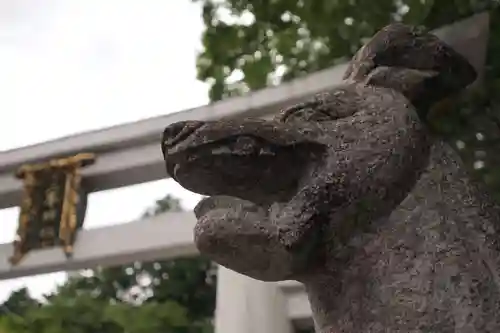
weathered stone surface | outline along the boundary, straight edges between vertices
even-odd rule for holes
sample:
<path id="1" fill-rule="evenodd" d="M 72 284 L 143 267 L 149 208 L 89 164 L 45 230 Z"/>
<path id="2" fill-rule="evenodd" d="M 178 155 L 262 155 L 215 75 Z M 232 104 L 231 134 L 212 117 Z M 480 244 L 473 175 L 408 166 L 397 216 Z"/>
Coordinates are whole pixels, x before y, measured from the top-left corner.
<path id="1" fill-rule="evenodd" d="M 500 332 L 499 209 L 483 189 L 469 178 L 458 156 L 448 145 L 432 135 L 425 123 L 427 113 L 434 104 L 460 91 L 475 80 L 475 72 L 465 59 L 435 37 L 420 29 L 395 24 L 382 30 L 354 56 L 345 76 L 345 83 L 332 91 L 285 110 L 273 121 L 253 119 L 210 122 L 186 122 L 173 124 L 165 130 L 162 146 L 169 174 L 188 190 L 211 196 L 199 204 L 195 210 L 198 220 L 194 238 L 200 251 L 220 264 L 251 277 L 267 281 L 295 279 L 305 283 L 311 303 L 318 332 Z"/>

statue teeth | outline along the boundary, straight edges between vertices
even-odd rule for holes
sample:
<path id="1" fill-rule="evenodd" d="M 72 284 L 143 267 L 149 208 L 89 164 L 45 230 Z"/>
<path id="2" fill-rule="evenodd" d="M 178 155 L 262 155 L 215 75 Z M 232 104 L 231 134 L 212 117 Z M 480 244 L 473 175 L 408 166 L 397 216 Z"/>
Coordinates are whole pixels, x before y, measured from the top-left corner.
<path id="1" fill-rule="evenodd" d="M 219 155 L 226 154 L 230 154 L 232 152 L 230 148 L 226 146 L 223 146 L 215 148 L 212 150 L 212 154 L 216 155 L 221 154 Z"/>
<path id="2" fill-rule="evenodd" d="M 263 147 L 265 148 L 261 148 L 259 152 L 259 155 L 267 155 L 272 156 L 277 155 L 268 147 Z"/>

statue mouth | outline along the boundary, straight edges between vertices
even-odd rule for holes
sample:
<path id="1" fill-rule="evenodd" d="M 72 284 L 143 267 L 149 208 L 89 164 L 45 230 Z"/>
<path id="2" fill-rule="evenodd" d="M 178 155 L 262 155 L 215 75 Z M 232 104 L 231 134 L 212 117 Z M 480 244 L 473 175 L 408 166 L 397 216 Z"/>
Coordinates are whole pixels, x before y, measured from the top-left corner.
<path id="1" fill-rule="evenodd" d="M 204 180 L 199 179 L 198 184 L 206 182 L 210 179 L 218 179 L 218 182 L 229 181 L 235 185 L 249 181 L 268 179 L 276 172 L 281 172 L 292 164 L 298 169 L 307 161 L 306 157 L 297 152 L 297 146 L 279 146 L 260 138 L 247 135 L 241 135 L 185 149 L 180 149 L 165 155 L 167 171 L 171 177 L 177 180 L 185 179 L 190 169 L 189 174 L 205 174 Z M 193 169 L 198 171 L 193 173 Z M 184 180 L 181 184 L 188 181 Z M 212 195 L 210 192 L 205 194 Z"/>
<path id="2" fill-rule="evenodd" d="M 312 159 L 311 154 L 322 155 L 326 146 L 317 142 L 314 137 L 307 135 L 307 131 L 284 123 L 259 119 L 245 119 L 243 120 L 226 120 L 210 122 L 200 122 L 196 121 L 175 123 L 166 128 L 162 143 L 162 148 L 166 164 L 167 173 L 186 189 L 204 195 L 213 195 L 228 194 L 258 203 L 263 197 L 286 201 Z"/>
<path id="3" fill-rule="evenodd" d="M 193 147 L 180 148 L 174 145 L 171 150 L 167 150 L 165 156 L 168 162 L 177 166 L 187 163 L 197 163 L 195 161 L 219 157 L 222 158 L 226 157 L 243 158 L 247 157 L 256 158 L 275 156 L 282 147 L 278 146 L 263 139 L 247 135 L 242 135 L 231 137 Z M 188 134 L 184 140 L 188 140 Z M 196 133 L 194 129 L 191 134 Z M 182 144 L 182 140 L 177 143 Z"/>
<path id="4" fill-rule="evenodd" d="M 258 203 L 263 197 L 278 200 L 286 200 L 295 187 L 311 160 L 311 154 L 323 154 L 325 146 L 314 142 L 314 138 L 308 138 L 295 128 L 285 124 L 257 119 L 259 120 L 204 122 L 190 122 L 173 124 L 165 130 L 162 146 L 168 174 L 186 189 L 204 195 L 213 195 L 228 194 Z"/>

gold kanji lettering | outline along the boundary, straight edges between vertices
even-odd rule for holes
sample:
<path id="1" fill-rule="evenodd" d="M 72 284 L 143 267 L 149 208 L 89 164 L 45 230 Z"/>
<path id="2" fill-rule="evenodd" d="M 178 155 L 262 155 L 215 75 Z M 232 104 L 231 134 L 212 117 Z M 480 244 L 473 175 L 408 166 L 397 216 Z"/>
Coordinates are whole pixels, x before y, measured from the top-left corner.
<path id="1" fill-rule="evenodd" d="M 33 201 L 31 197 L 27 196 L 25 196 L 22 201 L 22 207 L 27 208 L 25 209 L 30 209 L 32 207 L 33 203 Z"/>
<path id="2" fill-rule="evenodd" d="M 55 233 L 53 228 L 49 227 L 42 228 L 39 235 L 42 240 L 46 240 L 49 239 L 51 240 L 55 238 Z"/>
<path id="3" fill-rule="evenodd" d="M 57 188 L 54 186 L 51 187 L 45 191 L 45 205 L 48 207 L 52 208 L 56 206 L 59 201 L 59 197 L 57 192 Z"/>
<path id="4" fill-rule="evenodd" d="M 28 251 L 47 247 L 62 246 L 66 255 L 71 255 L 73 243 L 79 227 L 76 222 L 76 217 L 83 219 L 85 210 L 78 207 L 79 195 L 87 195 L 81 188 L 79 169 L 94 162 L 94 154 L 79 154 L 67 158 L 57 159 L 35 164 L 21 166 L 16 173 L 16 177 L 24 181 L 24 195 L 20 203 L 21 209 L 17 234 L 18 239 L 14 244 L 14 253 L 10 260 L 13 265 L 17 264 Z"/>
<path id="5" fill-rule="evenodd" d="M 53 222 L 57 217 L 57 213 L 55 210 L 51 209 L 52 210 L 47 210 L 43 212 L 43 214 L 42 218 L 43 222 Z"/>

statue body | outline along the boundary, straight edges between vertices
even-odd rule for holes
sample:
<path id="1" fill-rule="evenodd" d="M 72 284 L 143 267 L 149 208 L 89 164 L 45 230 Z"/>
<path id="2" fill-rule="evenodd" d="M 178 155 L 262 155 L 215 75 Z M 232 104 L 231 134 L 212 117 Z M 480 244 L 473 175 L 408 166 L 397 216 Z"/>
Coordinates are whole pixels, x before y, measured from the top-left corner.
<path id="1" fill-rule="evenodd" d="M 430 109 L 442 100 L 460 92 L 475 80 L 476 72 L 464 58 L 434 36 L 420 29 L 394 24 L 383 29 L 354 56 L 346 73 L 344 83 L 333 90 L 285 110 L 272 121 L 254 119 L 175 123 L 165 129 L 162 144 L 168 173 L 186 189 L 209 196 L 194 209 L 198 219 L 195 231 L 195 242 L 201 252 L 223 266 L 262 281 L 297 280 L 305 284 L 312 308 L 317 332 L 416 332 L 500 332 L 499 208 L 481 187 L 469 177 L 458 155 L 449 145 L 433 135 L 427 126 L 426 117 Z"/>

